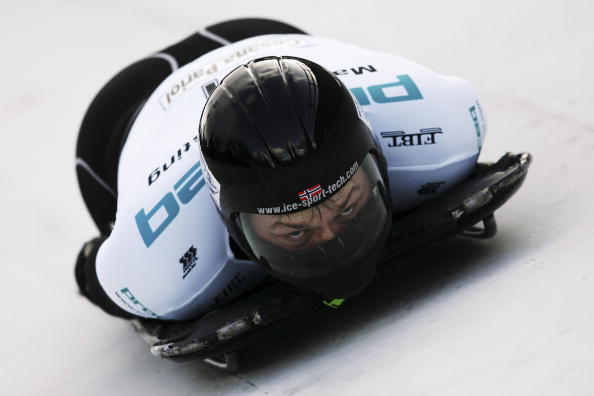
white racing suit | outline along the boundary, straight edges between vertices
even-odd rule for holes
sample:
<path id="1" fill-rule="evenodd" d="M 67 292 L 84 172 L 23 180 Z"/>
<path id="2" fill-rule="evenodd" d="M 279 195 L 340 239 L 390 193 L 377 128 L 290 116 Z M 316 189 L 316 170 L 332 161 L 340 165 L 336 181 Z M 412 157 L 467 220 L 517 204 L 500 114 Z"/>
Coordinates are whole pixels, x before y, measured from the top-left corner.
<path id="1" fill-rule="evenodd" d="M 267 274 L 261 266 L 234 253 L 225 227 L 211 196 L 218 194 L 202 167 L 197 133 L 202 110 L 210 93 L 231 70 L 253 59 L 268 56 L 296 56 L 318 63 L 335 74 L 349 88 L 361 111 L 368 120 L 387 160 L 393 205 L 396 213 L 412 208 L 447 191 L 469 175 L 475 164 L 484 138 L 485 123 L 476 92 L 461 78 L 441 75 L 406 59 L 329 39 L 301 34 L 262 35 L 230 43 L 206 31 L 205 36 L 224 44 L 180 68 L 165 54 L 156 54 L 169 62 L 174 70 L 152 93 L 133 121 L 119 157 L 117 176 L 117 211 L 112 231 L 96 251 L 95 267 L 98 284 L 114 305 L 135 316 L 175 320 L 192 319 L 231 302 L 266 279 Z M 80 159 L 78 165 L 90 172 L 94 171 Z"/>

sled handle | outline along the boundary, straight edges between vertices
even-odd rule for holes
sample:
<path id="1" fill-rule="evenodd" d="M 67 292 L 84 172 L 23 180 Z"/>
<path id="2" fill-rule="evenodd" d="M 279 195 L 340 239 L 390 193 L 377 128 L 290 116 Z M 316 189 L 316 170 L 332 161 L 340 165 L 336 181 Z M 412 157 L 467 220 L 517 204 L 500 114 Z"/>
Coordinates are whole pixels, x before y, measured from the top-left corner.
<path id="1" fill-rule="evenodd" d="M 494 214 L 491 214 L 486 217 L 482 219 L 483 227 L 480 227 L 475 225 L 466 229 L 461 232 L 461 235 L 474 238 L 481 239 L 485 239 L 492 238 L 497 232 L 497 226 Z"/>

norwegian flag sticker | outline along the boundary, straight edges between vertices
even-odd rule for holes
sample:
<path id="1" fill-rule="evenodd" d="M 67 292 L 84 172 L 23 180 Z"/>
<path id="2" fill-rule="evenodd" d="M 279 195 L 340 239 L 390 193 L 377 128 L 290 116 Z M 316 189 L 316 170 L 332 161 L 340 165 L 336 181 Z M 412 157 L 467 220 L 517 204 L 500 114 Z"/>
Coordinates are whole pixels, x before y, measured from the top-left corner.
<path id="1" fill-rule="evenodd" d="M 305 201 L 322 193 L 321 185 L 319 183 L 315 185 L 302 191 L 298 192 L 298 195 L 301 201 Z"/>

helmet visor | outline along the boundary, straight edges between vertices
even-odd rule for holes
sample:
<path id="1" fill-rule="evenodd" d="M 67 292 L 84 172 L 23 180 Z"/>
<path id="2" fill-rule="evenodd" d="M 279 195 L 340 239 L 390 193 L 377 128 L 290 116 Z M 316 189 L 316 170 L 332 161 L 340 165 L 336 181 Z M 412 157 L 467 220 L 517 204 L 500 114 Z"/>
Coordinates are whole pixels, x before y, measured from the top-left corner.
<path id="1" fill-rule="evenodd" d="M 352 271 L 353 265 L 371 265 L 375 267 L 375 263 L 364 262 L 369 252 L 384 240 L 389 213 L 385 195 L 386 191 L 380 173 L 372 156 L 368 154 L 354 173 L 332 196 L 321 203 L 293 213 L 285 214 L 266 214 L 244 213 L 239 214 L 241 228 L 249 245 L 259 261 L 266 263 L 272 273 L 285 280 L 289 278 L 343 277 L 345 271 Z"/>

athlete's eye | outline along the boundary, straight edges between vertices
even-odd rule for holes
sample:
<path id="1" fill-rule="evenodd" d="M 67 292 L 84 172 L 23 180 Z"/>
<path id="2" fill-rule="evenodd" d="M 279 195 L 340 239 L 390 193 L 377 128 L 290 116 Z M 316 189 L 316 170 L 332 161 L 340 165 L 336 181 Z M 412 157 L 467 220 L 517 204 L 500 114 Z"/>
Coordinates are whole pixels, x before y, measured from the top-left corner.
<path id="1" fill-rule="evenodd" d="M 353 206 L 349 206 L 340 212 L 340 215 L 343 216 L 347 216 L 351 214 L 354 208 Z"/>
<path id="2" fill-rule="evenodd" d="M 298 230 L 300 231 L 295 231 L 288 234 L 288 236 L 292 239 L 298 239 L 304 236 L 305 232 L 304 230 Z"/>

